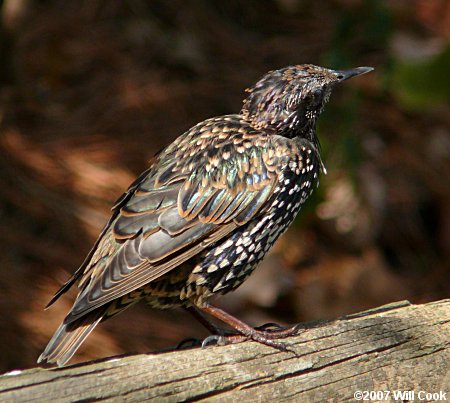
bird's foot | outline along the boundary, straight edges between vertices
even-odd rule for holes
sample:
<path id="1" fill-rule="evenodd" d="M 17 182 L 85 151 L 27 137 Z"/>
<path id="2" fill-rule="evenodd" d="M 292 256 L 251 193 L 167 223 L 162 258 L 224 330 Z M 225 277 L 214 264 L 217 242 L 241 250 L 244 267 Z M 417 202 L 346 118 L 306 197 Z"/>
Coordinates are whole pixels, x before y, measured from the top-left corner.
<path id="1" fill-rule="evenodd" d="M 223 346 L 221 345 L 233 344 L 228 341 L 228 337 L 223 335 L 211 335 L 207 337 L 202 341 L 201 346 L 203 348 L 208 346 L 209 345 L 216 345 Z"/>
<path id="2" fill-rule="evenodd" d="M 283 338 L 295 335 L 299 333 L 302 325 L 298 324 L 287 328 L 285 328 L 275 323 L 267 323 L 255 328 L 254 330 L 261 334 L 266 338 L 270 339 L 274 339 Z"/>
<path id="3" fill-rule="evenodd" d="M 278 349 L 282 351 L 289 351 L 295 354 L 286 344 L 275 339 L 284 338 L 298 333 L 300 326 L 298 325 L 285 329 L 280 327 L 276 324 L 270 323 L 258 328 L 254 328 L 242 321 L 227 313 L 227 312 L 204 301 L 202 307 L 197 307 L 204 312 L 220 320 L 238 332 L 236 333 L 224 333 L 221 331 L 216 332 L 214 328 L 212 333 L 218 336 L 209 338 L 201 345 L 208 345 L 212 342 L 224 344 L 237 343 L 248 340 L 252 340 Z"/>
<path id="4" fill-rule="evenodd" d="M 299 325 L 294 326 L 287 328 L 283 328 L 278 325 L 279 324 L 269 323 L 259 327 L 242 330 L 242 333 L 225 333 L 212 335 L 204 339 L 201 345 L 205 347 L 211 344 L 220 345 L 234 344 L 250 340 L 272 347 L 284 352 L 290 352 L 295 353 L 287 344 L 277 340 L 276 339 L 289 337 L 298 333 L 300 329 Z M 272 330 L 267 330 L 270 328 L 276 328 Z"/>

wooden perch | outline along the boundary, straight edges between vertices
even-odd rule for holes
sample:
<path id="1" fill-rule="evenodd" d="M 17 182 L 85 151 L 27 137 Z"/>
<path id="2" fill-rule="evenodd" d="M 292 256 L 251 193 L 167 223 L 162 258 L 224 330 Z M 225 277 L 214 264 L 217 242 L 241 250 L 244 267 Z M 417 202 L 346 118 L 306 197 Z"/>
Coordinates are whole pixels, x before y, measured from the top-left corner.
<path id="1" fill-rule="evenodd" d="M 404 301 L 328 322 L 311 325 L 297 336 L 286 339 L 296 354 L 281 352 L 273 348 L 251 342 L 225 346 L 215 346 L 153 354 L 133 355 L 80 364 L 60 369 L 34 369 L 10 372 L 0 376 L 0 401 L 91 401 L 105 399 L 135 401 L 149 399 L 168 401 L 218 400 L 223 401 L 281 401 L 290 400 L 302 402 L 353 400 L 355 391 L 387 391 L 390 395 L 365 400 L 394 401 L 393 391 L 414 391 L 416 400 L 420 390 L 429 393 L 447 393 L 446 399 L 450 401 L 450 299 L 421 305 L 413 305 Z"/>

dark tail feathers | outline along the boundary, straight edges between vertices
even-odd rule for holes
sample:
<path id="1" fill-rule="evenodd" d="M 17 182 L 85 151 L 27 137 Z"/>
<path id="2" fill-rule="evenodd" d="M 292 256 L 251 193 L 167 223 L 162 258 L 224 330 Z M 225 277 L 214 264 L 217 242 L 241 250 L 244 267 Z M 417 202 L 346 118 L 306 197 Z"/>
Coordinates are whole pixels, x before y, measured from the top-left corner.
<path id="1" fill-rule="evenodd" d="M 46 347 L 43 353 L 39 357 L 37 362 L 41 364 L 50 364 L 55 363 L 59 366 L 63 366 L 71 358 L 82 343 L 95 327 L 102 319 L 105 313 L 106 309 L 97 309 L 84 317 L 72 323 L 66 324 L 65 323 L 61 324 Z"/>

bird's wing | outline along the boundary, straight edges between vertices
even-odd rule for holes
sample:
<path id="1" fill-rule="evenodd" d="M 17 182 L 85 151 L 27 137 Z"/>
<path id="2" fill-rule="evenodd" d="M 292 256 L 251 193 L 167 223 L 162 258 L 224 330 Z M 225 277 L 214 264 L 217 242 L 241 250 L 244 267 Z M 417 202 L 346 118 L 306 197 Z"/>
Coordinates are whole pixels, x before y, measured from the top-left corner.
<path id="1" fill-rule="evenodd" d="M 66 324 L 74 321 L 87 313 L 156 279 L 224 237 L 239 226 L 243 225 L 264 209 L 277 184 L 277 180 L 285 155 L 269 137 L 255 131 L 233 128 L 233 121 L 221 120 L 212 120 L 195 127 L 179 138 L 161 153 L 152 168 L 121 199 L 115 210 L 116 216 L 105 230 L 84 270 L 79 286 L 81 290 L 70 313 L 66 319 Z"/>

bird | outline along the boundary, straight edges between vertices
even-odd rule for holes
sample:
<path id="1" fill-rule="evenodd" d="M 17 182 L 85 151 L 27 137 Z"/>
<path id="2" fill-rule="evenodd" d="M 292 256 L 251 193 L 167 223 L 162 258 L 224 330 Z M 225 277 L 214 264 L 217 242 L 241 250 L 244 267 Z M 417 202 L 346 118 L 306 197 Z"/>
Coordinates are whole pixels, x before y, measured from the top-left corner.
<path id="1" fill-rule="evenodd" d="M 153 163 L 131 185 L 112 207 L 112 214 L 83 263 L 47 304 L 46 309 L 78 281 L 78 294 L 69 312 L 38 359 L 41 365 L 65 365 L 96 326 L 140 301 L 159 309 L 181 307 L 190 311 L 214 334 L 220 333 L 219 328 L 210 321 L 212 317 L 235 330 L 236 340 L 251 340 L 279 348 L 285 345 L 277 340 L 294 333 L 296 328 L 277 330 L 254 328 L 211 303 L 210 298 L 235 290 L 245 281 L 275 242 L 293 221 L 303 204 L 318 184 L 320 173 L 327 173 L 320 154 L 320 146 L 316 131 L 316 123 L 335 85 L 353 77 L 372 71 L 373 67 L 361 67 L 345 70 L 334 70 L 310 64 L 301 64 L 270 71 L 248 89 L 240 112 L 208 119 L 193 126 L 156 155 Z"/>

